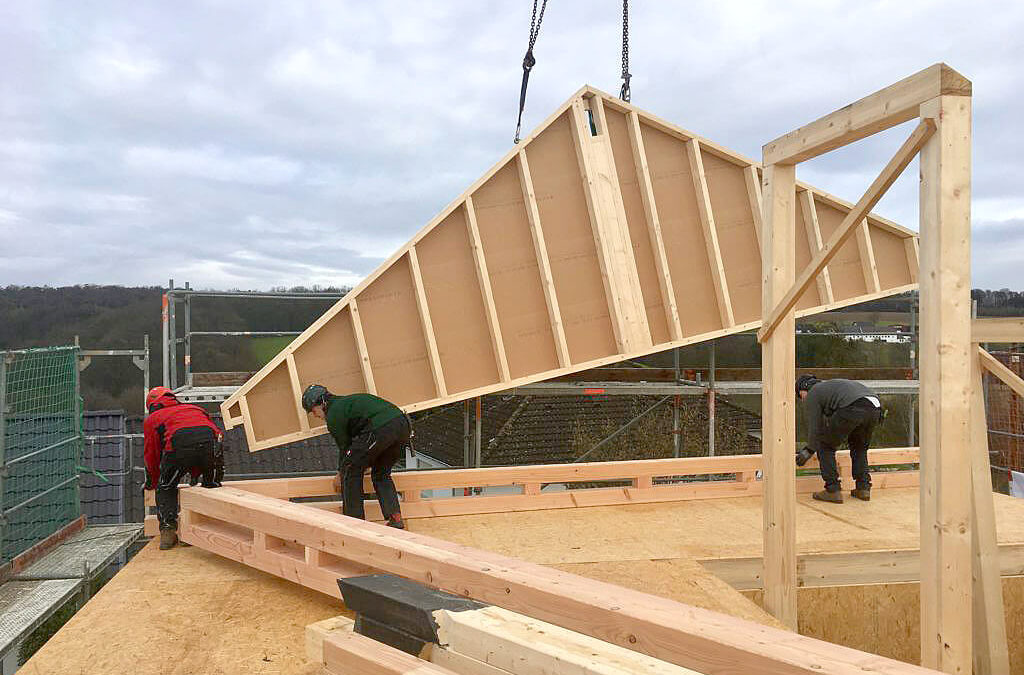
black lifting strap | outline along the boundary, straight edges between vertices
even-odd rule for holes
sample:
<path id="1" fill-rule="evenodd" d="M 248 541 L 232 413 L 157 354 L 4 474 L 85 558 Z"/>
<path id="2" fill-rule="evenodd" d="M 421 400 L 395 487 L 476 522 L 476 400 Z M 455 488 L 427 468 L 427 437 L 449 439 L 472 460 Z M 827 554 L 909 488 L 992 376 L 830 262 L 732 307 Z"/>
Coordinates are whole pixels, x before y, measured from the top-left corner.
<path id="1" fill-rule="evenodd" d="M 539 17 L 537 11 L 538 0 L 534 0 L 529 37 L 528 46 L 523 62 L 523 71 L 517 125 L 513 143 L 518 144 L 520 140 L 520 136 L 522 116 L 525 106 L 526 94 L 530 72 L 536 61 L 533 55 L 533 50 L 540 28 L 546 7 L 547 0 L 542 1 Z"/>

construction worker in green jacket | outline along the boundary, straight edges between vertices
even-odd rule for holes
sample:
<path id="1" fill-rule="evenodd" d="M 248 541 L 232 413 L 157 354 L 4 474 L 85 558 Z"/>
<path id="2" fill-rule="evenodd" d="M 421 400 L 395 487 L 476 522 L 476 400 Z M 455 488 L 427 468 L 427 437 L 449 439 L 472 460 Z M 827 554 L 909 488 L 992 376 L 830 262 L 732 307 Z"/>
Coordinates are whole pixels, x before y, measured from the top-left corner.
<path id="1" fill-rule="evenodd" d="M 365 519 L 362 482 L 365 471 L 371 468 L 371 479 L 387 525 L 405 530 L 400 510 L 397 490 L 391 476 L 392 467 L 401 457 L 411 435 L 411 426 L 408 418 L 402 410 L 390 402 L 370 394 L 360 393 L 337 397 L 320 384 L 311 384 L 304 392 L 301 400 L 303 409 L 325 422 L 339 449 L 339 479 L 342 489 L 343 515 Z"/>

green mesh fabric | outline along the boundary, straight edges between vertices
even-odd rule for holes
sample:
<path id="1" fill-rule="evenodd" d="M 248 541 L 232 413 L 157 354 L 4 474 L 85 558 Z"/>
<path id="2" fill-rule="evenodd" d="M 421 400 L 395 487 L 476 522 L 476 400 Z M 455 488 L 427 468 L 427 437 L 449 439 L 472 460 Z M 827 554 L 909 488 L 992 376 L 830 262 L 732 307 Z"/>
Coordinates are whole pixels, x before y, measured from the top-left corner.
<path id="1" fill-rule="evenodd" d="M 77 346 L 0 352 L 0 486 L 0 564 L 5 563 L 63 527 L 79 516 L 78 470 L 83 444 L 77 365 Z"/>

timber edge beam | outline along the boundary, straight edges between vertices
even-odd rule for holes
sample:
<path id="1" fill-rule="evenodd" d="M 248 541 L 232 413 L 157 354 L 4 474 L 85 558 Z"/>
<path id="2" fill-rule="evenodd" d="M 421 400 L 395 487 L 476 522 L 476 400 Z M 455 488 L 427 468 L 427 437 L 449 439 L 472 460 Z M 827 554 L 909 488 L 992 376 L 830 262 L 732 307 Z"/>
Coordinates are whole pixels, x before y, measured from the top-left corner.
<path id="1" fill-rule="evenodd" d="M 245 562 L 255 547 L 263 547 L 276 557 L 278 573 L 290 579 L 296 561 L 313 559 L 327 565 L 322 576 L 361 576 L 368 565 L 380 573 L 393 574 L 541 620 L 709 675 L 729 675 L 739 672 L 762 672 L 777 675 L 862 675 L 869 670 L 876 675 L 924 674 L 933 671 L 644 593 L 493 553 L 486 552 L 423 535 L 321 511 L 225 486 L 215 490 L 184 490 L 181 495 L 181 537 L 188 543 L 217 551 L 229 549 Z"/>
<path id="2" fill-rule="evenodd" d="M 942 95 L 972 96 L 972 84 L 968 79 L 944 63 L 938 63 L 778 138 L 763 146 L 764 165 L 775 164 L 795 164 L 812 158 L 897 125 L 919 117 L 921 104 Z"/>

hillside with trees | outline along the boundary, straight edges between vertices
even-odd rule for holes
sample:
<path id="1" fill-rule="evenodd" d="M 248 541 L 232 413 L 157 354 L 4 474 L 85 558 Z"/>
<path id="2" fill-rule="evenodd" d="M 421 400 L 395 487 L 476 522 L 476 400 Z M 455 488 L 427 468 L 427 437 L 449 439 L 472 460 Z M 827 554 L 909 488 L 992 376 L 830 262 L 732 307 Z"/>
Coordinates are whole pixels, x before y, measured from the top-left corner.
<path id="1" fill-rule="evenodd" d="M 161 287 L 82 286 L 56 288 L 8 286 L 0 289 L 0 350 L 73 344 L 76 335 L 84 349 L 141 349 L 145 333 L 151 337 L 151 383 L 161 382 Z M 334 303 L 333 299 L 290 300 L 239 298 L 195 298 L 192 302 L 192 329 L 230 331 L 302 331 Z M 909 344 L 888 345 L 851 341 L 829 335 L 803 335 L 797 341 L 797 364 L 807 367 L 903 366 L 909 364 Z M 87 410 L 122 409 L 140 413 L 142 375 L 128 358 L 97 358 L 83 374 L 82 383 Z M 192 352 L 193 368 L 197 371 L 255 371 L 289 340 L 198 336 L 193 339 Z M 716 360 L 719 367 L 760 365 L 759 345 L 751 335 L 736 335 L 716 340 Z M 1024 292 L 1004 290 L 972 290 L 982 316 L 1024 316 Z M 859 315 L 906 316 L 912 296 L 904 295 L 865 303 L 854 308 Z M 707 365 L 710 349 L 706 343 L 682 349 L 683 366 L 698 367 Z M 671 352 L 643 358 L 643 365 L 672 367 Z M 277 291 L 338 293 L 348 289 L 294 287 Z M 183 324 L 178 320 L 179 335 Z"/>

